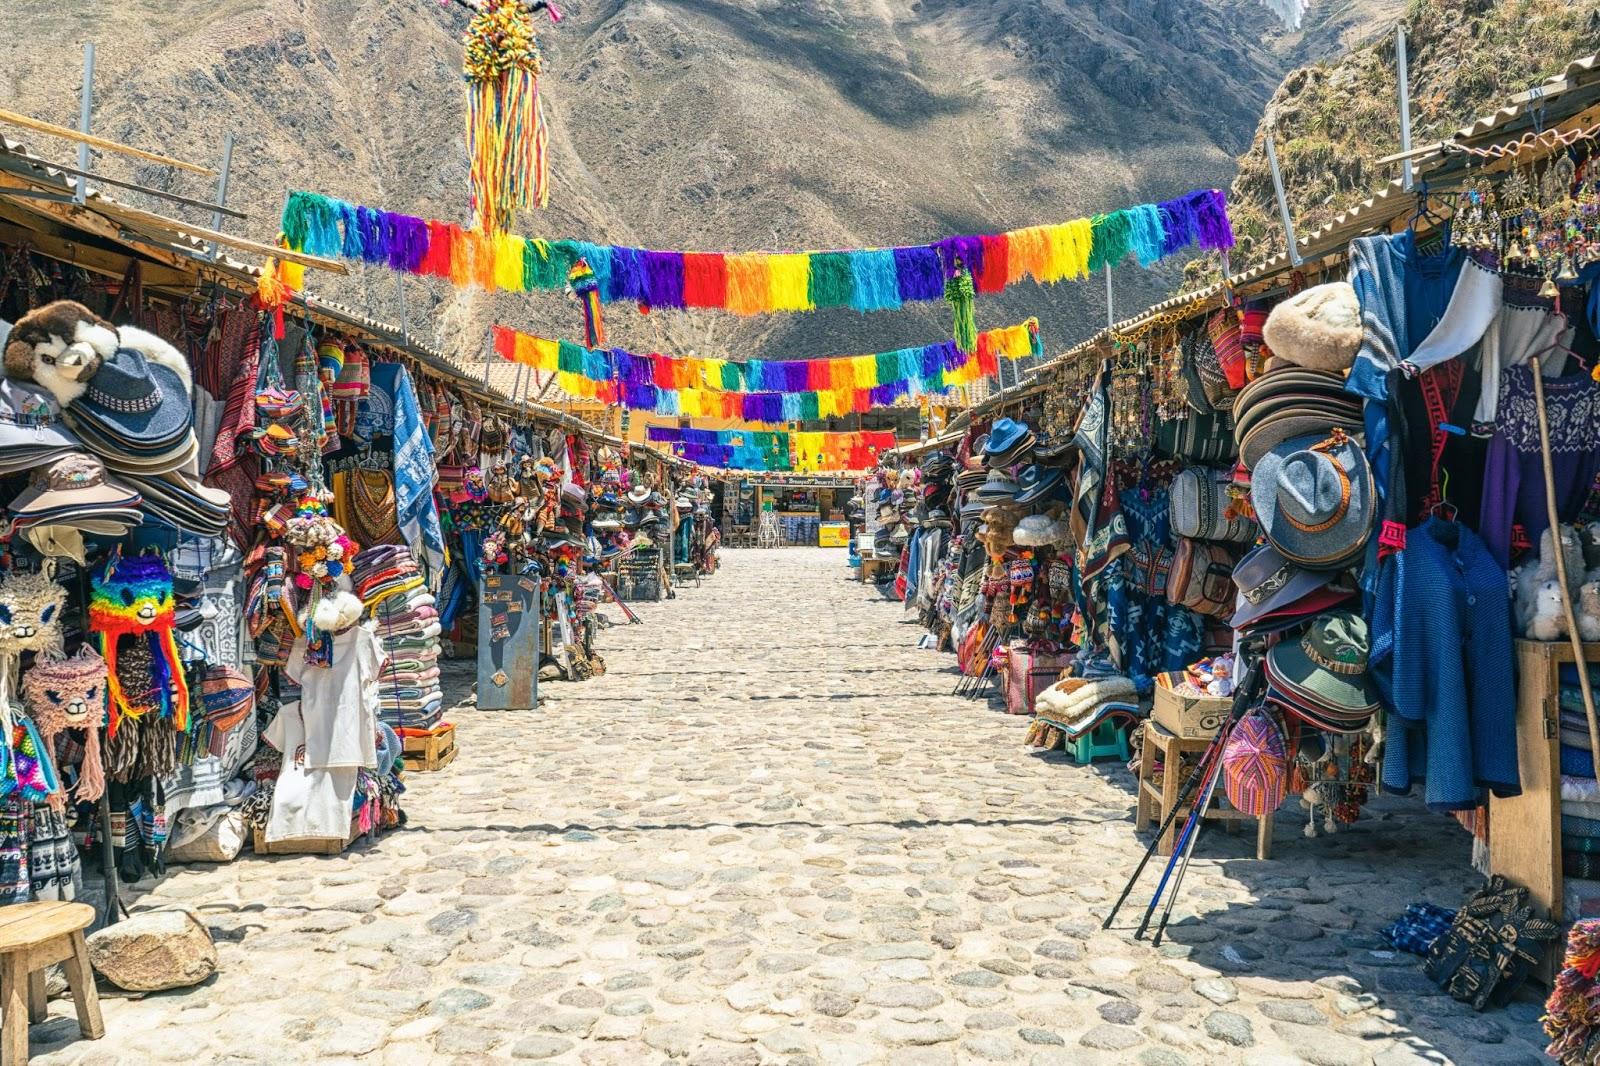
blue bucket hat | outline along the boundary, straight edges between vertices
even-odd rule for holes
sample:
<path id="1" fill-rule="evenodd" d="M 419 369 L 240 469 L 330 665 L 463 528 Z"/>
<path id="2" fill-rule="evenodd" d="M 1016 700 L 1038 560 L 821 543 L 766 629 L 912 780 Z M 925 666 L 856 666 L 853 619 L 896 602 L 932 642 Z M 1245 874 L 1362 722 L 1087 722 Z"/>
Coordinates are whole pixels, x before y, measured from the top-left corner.
<path id="1" fill-rule="evenodd" d="M 1343 431 L 1336 428 L 1328 432 L 1303 435 L 1284 442 L 1267 453 L 1252 471 L 1252 499 L 1263 533 L 1285 558 L 1311 570 L 1339 570 L 1351 564 L 1362 553 L 1376 521 L 1375 488 L 1367 458 Z"/>

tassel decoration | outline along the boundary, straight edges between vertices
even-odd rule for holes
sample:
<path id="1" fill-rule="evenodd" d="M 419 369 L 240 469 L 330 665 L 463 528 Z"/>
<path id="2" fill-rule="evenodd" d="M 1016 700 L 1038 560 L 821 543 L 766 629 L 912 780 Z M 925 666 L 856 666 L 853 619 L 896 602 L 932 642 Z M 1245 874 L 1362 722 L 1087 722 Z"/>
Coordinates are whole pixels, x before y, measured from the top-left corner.
<path id="1" fill-rule="evenodd" d="M 958 349 L 969 354 L 977 351 L 978 344 L 974 310 L 975 292 L 971 277 L 967 272 L 959 256 L 955 261 L 954 272 L 945 284 L 945 299 L 951 308 L 953 317 L 953 335 Z"/>
<path id="2" fill-rule="evenodd" d="M 589 349 L 599 349 L 607 344 L 601 309 L 598 280 L 586 260 L 581 259 L 572 267 L 568 281 L 583 313 L 585 342 Z M 498 349 L 500 331 L 496 330 Z"/>
<path id="3" fill-rule="evenodd" d="M 291 250 L 382 265 L 398 271 L 448 278 L 457 286 L 514 291 L 559 291 L 576 260 L 586 259 L 597 277 L 601 302 L 633 301 L 643 306 L 720 308 L 746 315 L 847 306 L 859 311 L 894 310 L 906 303 L 938 301 L 957 258 L 967 266 L 976 292 L 994 293 L 1028 278 L 1043 284 L 1075 279 L 1132 255 L 1145 268 L 1190 246 L 1219 251 L 1234 246 L 1224 193 L 1199 189 L 1173 200 L 1141 205 L 1101 216 L 986 235 L 948 237 L 931 244 L 884 249 L 813 252 L 747 253 L 653 251 L 570 240 L 549 240 L 508 235 L 503 227 L 465 231 L 448 223 L 389 213 L 304 191 L 291 192 L 284 207 L 282 229 Z M 483 242 L 485 232 L 493 237 L 486 252 L 470 242 Z"/>
<path id="4" fill-rule="evenodd" d="M 467 130 L 473 228 L 484 235 L 508 231 L 516 211 L 532 203 L 543 209 L 548 203 L 548 134 L 539 97 L 540 54 L 531 16 L 519 0 L 483 0 L 465 32 L 464 76 L 468 87 Z"/>

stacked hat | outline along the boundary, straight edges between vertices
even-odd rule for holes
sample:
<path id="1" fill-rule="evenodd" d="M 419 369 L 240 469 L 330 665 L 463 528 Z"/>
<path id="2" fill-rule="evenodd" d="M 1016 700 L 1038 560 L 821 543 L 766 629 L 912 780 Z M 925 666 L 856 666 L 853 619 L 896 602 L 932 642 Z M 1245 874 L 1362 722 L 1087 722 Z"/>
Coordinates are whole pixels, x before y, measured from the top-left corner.
<path id="1" fill-rule="evenodd" d="M 1264 663 L 1270 701 L 1316 728 L 1335 733 L 1354 732 L 1364 728 L 1378 709 L 1378 698 L 1367 672 L 1369 645 L 1367 625 L 1356 612 L 1339 610 L 1318 617 L 1299 641 L 1282 641 L 1270 650 Z"/>
<path id="2" fill-rule="evenodd" d="M 108 468 L 121 473 L 153 475 L 178 469 L 197 456 L 198 447 L 192 430 L 193 415 L 187 383 L 176 370 L 131 348 L 119 348 L 103 363 L 87 383 L 84 393 L 72 402 L 66 413 L 67 421 L 86 445 L 104 459 Z"/>
<path id="3" fill-rule="evenodd" d="M 37 474 L 29 486 L 8 506 L 12 515 L 11 534 L 41 527 L 66 527 L 79 531 L 119 537 L 141 522 L 139 493 L 109 477 L 102 462 L 95 456 L 84 453 L 72 453 L 56 460 Z"/>
<path id="4" fill-rule="evenodd" d="M 1031 451 L 1037 442 L 1035 436 L 1027 425 L 1008 418 L 1001 418 L 995 422 L 982 449 L 985 463 L 991 469 L 1008 467 L 1022 460 L 1025 455 Z"/>
<path id="5" fill-rule="evenodd" d="M 1344 376 L 1333 372 L 1283 365 L 1262 375 L 1241 389 L 1234 403 L 1235 435 L 1244 465 L 1253 470 L 1265 454 L 1286 440 L 1316 432 L 1325 436 L 1335 427 L 1354 435 L 1363 429 L 1361 398 L 1344 390 Z"/>
<path id="6" fill-rule="evenodd" d="M 1047 502 L 1065 483 L 1064 470 L 1058 466 L 1050 466 L 1034 463 L 1023 467 L 1018 478 L 1018 491 L 1014 502 L 1020 505 Z"/>
<path id="7" fill-rule="evenodd" d="M 65 424 L 61 411 L 54 397 L 41 387 L 9 378 L 0 378 L 0 475 L 18 473 L 46 465 L 68 454 L 82 450 L 83 445 Z"/>
<path id="8" fill-rule="evenodd" d="M 1080 450 L 1080 444 L 1075 436 L 1068 435 L 1054 439 L 1040 439 L 1035 445 L 1033 452 L 1034 462 L 1042 466 L 1064 468 L 1069 466 Z"/>
<path id="9" fill-rule="evenodd" d="M 1267 539 L 1287 559 L 1309 569 L 1331 571 L 1347 568 L 1361 556 L 1376 523 L 1375 487 L 1365 454 L 1341 431 L 1337 429 L 1284 440 L 1263 456 L 1252 472 L 1251 495 L 1257 518 Z"/>
<path id="10" fill-rule="evenodd" d="M 973 495 L 973 499 L 986 505 L 1009 504 L 1016 502 L 1019 490 L 1018 484 L 1000 467 L 994 467 L 985 482 Z"/>
<path id="11" fill-rule="evenodd" d="M 219 537 L 226 529 L 231 516 L 231 499 L 226 492 L 202 484 L 197 475 L 194 461 L 191 457 L 180 468 L 157 474 L 123 473 L 122 479 L 141 494 L 146 511 L 185 532 L 200 536 Z"/>
<path id="12" fill-rule="evenodd" d="M 358 593 L 373 612 L 376 631 L 388 659 L 378 675 L 378 690 L 381 720 L 393 728 L 431 729 L 440 719 L 443 709 L 438 663 L 441 626 L 434 597 L 429 593 L 409 549 L 401 546 L 382 545 L 359 552 L 353 563 L 353 580 Z"/>
<path id="13" fill-rule="evenodd" d="M 1356 594 L 1353 587 L 1331 584 L 1334 574 L 1301 567 L 1286 558 L 1268 543 L 1252 550 L 1233 570 L 1233 580 L 1239 594 L 1231 624 L 1236 630 L 1249 634 L 1276 632 L 1304 622 L 1311 617 L 1351 599 Z"/>

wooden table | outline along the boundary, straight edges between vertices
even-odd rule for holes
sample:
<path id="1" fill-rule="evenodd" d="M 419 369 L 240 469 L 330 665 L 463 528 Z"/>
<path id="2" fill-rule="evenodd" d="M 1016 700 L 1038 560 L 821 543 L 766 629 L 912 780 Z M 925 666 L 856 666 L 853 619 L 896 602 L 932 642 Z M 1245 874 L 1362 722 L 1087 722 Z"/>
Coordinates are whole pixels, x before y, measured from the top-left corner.
<path id="1" fill-rule="evenodd" d="M 63 963 L 82 1035 L 88 1039 L 100 1039 L 105 1032 L 83 930 L 93 923 L 96 911 L 88 904 L 72 902 L 33 902 L 0 907 L 0 1066 L 25 1066 L 29 1059 L 29 1022 L 43 1022 L 47 1016 L 44 968 L 57 963 Z"/>
<path id="2" fill-rule="evenodd" d="M 1181 756 L 1203 753 L 1210 745 L 1210 738 L 1186 739 L 1177 737 L 1152 721 L 1146 721 L 1143 725 L 1136 818 L 1136 829 L 1142 829 L 1148 824 L 1161 825 L 1175 805 L 1183 782 L 1180 775 Z M 1270 859 L 1274 814 L 1269 814 L 1259 818 L 1227 807 L 1211 807 L 1204 812 L 1203 818 L 1226 823 L 1231 831 L 1240 821 L 1255 821 L 1257 825 L 1257 859 Z M 1190 807 L 1185 809 L 1162 836 L 1157 852 L 1164 856 L 1171 855 L 1176 834 Z M 1153 781 L 1158 754 L 1164 767 L 1160 786 Z"/>

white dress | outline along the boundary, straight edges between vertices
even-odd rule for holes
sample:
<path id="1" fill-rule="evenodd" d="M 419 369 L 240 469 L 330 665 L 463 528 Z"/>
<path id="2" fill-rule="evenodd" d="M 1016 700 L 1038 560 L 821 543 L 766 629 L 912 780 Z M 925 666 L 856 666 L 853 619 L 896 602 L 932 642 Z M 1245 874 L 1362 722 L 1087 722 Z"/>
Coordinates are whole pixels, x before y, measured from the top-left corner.
<path id="1" fill-rule="evenodd" d="M 368 625 L 362 624 L 333 637 L 332 665 L 326 669 L 304 664 L 305 639 L 297 639 L 286 668 L 287 675 L 301 686 L 301 700 L 284 703 L 263 737 L 284 755 L 275 790 L 266 835 L 268 841 L 313 837 L 346 837 L 349 833 L 358 769 L 377 766 L 377 681 L 385 658 L 380 642 Z"/>

